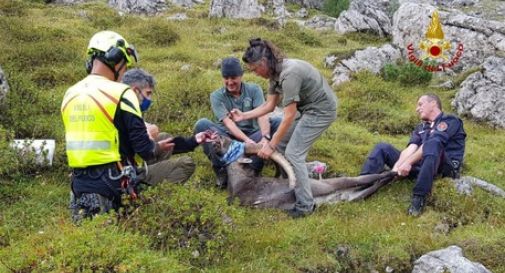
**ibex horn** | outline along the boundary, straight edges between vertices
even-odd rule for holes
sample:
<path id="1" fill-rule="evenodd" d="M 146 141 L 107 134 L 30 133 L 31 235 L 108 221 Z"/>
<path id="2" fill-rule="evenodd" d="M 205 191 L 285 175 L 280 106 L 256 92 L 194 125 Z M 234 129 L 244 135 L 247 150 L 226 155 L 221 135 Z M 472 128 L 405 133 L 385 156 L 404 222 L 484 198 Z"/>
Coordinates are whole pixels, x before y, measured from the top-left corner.
<path id="1" fill-rule="evenodd" d="M 290 189 L 294 189 L 296 184 L 296 180 L 294 172 L 292 166 L 282 154 L 276 151 L 274 151 L 270 157 L 270 159 L 278 164 L 286 173 L 288 177 L 288 181 L 289 187 Z M 248 154 L 257 154 L 257 153 L 262 147 L 262 145 L 258 144 L 245 143 L 245 153 Z"/>

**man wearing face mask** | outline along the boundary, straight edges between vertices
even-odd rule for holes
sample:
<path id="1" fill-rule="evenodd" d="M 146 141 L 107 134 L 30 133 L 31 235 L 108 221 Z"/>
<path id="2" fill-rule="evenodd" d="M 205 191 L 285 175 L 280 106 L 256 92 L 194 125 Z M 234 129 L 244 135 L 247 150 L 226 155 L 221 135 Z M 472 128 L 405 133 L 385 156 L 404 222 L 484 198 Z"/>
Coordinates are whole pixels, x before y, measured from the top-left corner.
<path id="1" fill-rule="evenodd" d="M 195 149 L 198 145 L 197 139 L 193 137 L 186 138 L 182 137 L 176 137 L 174 138 L 167 133 L 163 132 L 160 133 L 158 128 L 155 124 L 146 123 L 147 132 L 150 138 L 155 141 L 161 141 L 169 139 L 173 139 L 172 141 L 175 145 L 172 151 L 158 151 L 152 159 L 146 160 L 147 170 L 144 166 L 139 169 L 139 179 L 149 185 L 155 185 L 165 180 L 176 183 L 186 182 L 195 171 L 195 164 L 189 156 L 182 156 L 175 159 L 167 159 L 173 154 L 189 152 Z M 142 112 L 147 111 L 152 102 L 152 97 L 155 87 L 156 82 L 153 76 L 144 70 L 135 68 L 127 71 L 122 78 L 122 82 L 130 86 L 137 95 L 140 103 L 140 108 Z M 143 163 L 140 159 L 136 159 L 139 161 Z"/>

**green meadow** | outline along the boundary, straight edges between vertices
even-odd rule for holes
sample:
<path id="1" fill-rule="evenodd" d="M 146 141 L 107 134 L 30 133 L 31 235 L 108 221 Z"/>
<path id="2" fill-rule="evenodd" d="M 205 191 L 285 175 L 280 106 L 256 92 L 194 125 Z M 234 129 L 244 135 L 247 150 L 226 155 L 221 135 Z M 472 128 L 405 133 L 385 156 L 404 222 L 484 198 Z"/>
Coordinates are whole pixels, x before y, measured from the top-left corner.
<path id="1" fill-rule="evenodd" d="M 132 203 L 121 215 L 102 215 L 77 226 L 72 224 L 68 207 L 70 170 L 66 164 L 63 126 L 60 115 L 60 105 L 66 89 L 86 76 L 84 66 L 87 43 L 95 32 L 107 29 L 117 31 L 138 49 L 140 56 L 139 66 L 154 74 L 158 82 L 153 105 L 144 118 L 170 134 L 190 136 L 196 120 L 211 116 L 209 93 L 223 85 L 216 60 L 229 56 L 241 57 L 251 37 L 269 38 L 290 57 L 304 59 L 313 64 L 330 80 L 332 70 L 323 66 L 323 58 L 332 52 L 341 57 L 368 46 L 379 46 L 389 41 L 367 34 L 338 35 L 331 31 L 317 32 L 289 23 L 280 29 L 270 17 L 248 20 L 211 19 L 207 17 L 209 1 L 190 10 L 172 9 L 157 17 L 120 15 L 101 1 L 69 6 L 46 4 L 42 1 L 0 0 L 0 65 L 6 74 L 11 89 L 0 108 L 0 272 L 372 272 L 385 272 L 388 266 L 399 272 L 412 272 L 412 262 L 427 252 L 453 245 L 462 247 L 467 258 L 481 263 L 494 273 L 505 273 L 505 200 L 477 188 L 471 196 L 458 195 L 450 179 L 437 179 L 424 214 L 417 218 L 406 216 L 414 181 L 396 181 L 364 201 L 323 205 L 310 217 L 294 220 L 279 210 L 258 210 L 227 203 L 226 192 L 216 189 L 210 164 L 200 148 L 189 154 L 197 162 L 197 171 L 185 185 L 164 184 L 145 191 L 141 202 Z M 448 78 L 460 83 L 465 77 L 434 75 L 430 82 L 410 85 L 366 72 L 352 74 L 352 81 L 335 88 L 339 101 L 338 118 L 312 148 L 308 159 L 328 162 L 328 176 L 357 175 L 368 153 L 377 142 L 389 142 L 400 148 L 406 145 L 410 131 L 418 122 L 414 107 L 418 96 L 428 91 L 441 95 L 445 112 L 452 112 L 450 104 L 458 89 L 447 90 L 433 87 Z M 467 141 L 463 175 L 478 177 L 505 189 L 505 130 L 464 118 Z M 56 139 L 57 147 L 53 165 L 49 168 L 38 167 L 30 156 L 21 157 L 7 147 L 13 138 Z M 183 21 L 167 21 L 169 14 L 185 11 L 190 19 Z M 267 81 L 246 72 L 243 80 L 257 83 L 266 89 Z M 273 173 L 272 167 L 267 165 L 266 174 Z"/>

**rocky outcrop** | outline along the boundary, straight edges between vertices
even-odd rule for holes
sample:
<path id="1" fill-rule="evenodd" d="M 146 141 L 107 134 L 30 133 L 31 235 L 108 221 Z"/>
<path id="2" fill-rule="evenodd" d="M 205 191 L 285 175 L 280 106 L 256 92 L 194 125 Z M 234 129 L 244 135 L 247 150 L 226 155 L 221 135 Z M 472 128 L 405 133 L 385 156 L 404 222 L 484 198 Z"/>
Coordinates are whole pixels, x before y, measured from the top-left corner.
<path id="1" fill-rule="evenodd" d="M 120 11 L 128 13 L 141 14 L 150 15 L 154 15 L 166 10 L 167 6 L 165 0 L 109 0 L 108 5 Z"/>
<path id="2" fill-rule="evenodd" d="M 6 96 L 9 91 L 9 86 L 5 75 L 0 65 L 0 103 L 2 102 L 4 97 Z"/>
<path id="3" fill-rule="evenodd" d="M 478 0 L 445 0 L 441 1 L 437 1 L 440 5 L 452 8 L 467 7 L 473 6 L 477 4 L 480 1 Z"/>
<path id="4" fill-rule="evenodd" d="M 170 0 L 170 3 L 176 6 L 185 7 L 191 8 L 192 7 L 196 4 L 202 4 L 205 2 L 202 0 Z"/>
<path id="5" fill-rule="evenodd" d="M 343 11 L 337 19 L 335 25 L 335 31 L 341 34 L 352 32 L 369 32 L 374 33 L 382 37 L 383 36 L 390 35 L 392 31 L 392 24 L 388 14 L 389 1 L 381 0 L 378 1 L 368 0 L 352 1 L 348 10 L 347 11 Z"/>
<path id="6" fill-rule="evenodd" d="M 323 15 L 317 15 L 319 16 L 315 16 L 308 20 L 304 23 L 304 26 L 310 28 L 317 30 L 330 30 L 334 29 L 336 18 Z"/>
<path id="7" fill-rule="evenodd" d="M 505 51 L 505 23 L 496 21 L 487 20 L 470 16 L 456 10 L 451 10 L 447 11 L 439 11 L 439 16 L 445 39 L 452 47 L 444 52 L 447 58 L 443 63 L 450 63 L 461 49 L 462 55 L 458 59 L 451 69 L 457 72 L 471 67 L 480 65 L 486 57 L 495 55 L 499 51 Z M 401 49 L 405 60 L 408 56 L 408 52 L 407 47 L 411 44 L 414 50 L 413 54 L 419 58 L 426 53 L 420 47 L 420 43 L 424 40 L 431 18 L 433 12 L 436 8 L 432 5 L 413 3 L 406 3 L 401 5 L 394 16 L 393 23 L 393 44 Z"/>
<path id="8" fill-rule="evenodd" d="M 288 3 L 292 3 L 297 4 L 303 7 L 308 8 L 318 9 L 322 9 L 324 4 L 325 0 L 289 0 L 285 1 Z"/>
<path id="9" fill-rule="evenodd" d="M 412 273 L 492 273 L 480 263 L 473 262 L 464 257 L 461 248 L 457 246 L 450 246 L 447 248 L 430 252 L 424 255 L 414 262 L 414 267 Z"/>
<path id="10" fill-rule="evenodd" d="M 461 85 L 461 87 L 452 103 L 453 106 L 460 115 L 468 116 L 476 120 L 488 122 L 495 126 L 505 128 L 505 59 L 493 56 L 486 59 L 482 67 L 482 71 L 471 74 Z"/>
<path id="11" fill-rule="evenodd" d="M 212 0 L 210 6 L 209 17 L 216 17 L 220 18 L 223 17 L 241 19 L 259 18 L 264 11 L 264 7 L 259 4 L 257 0 Z"/>
<path id="12" fill-rule="evenodd" d="M 378 74 L 384 65 L 388 63 L 393 63 L 401 57 L 400 51 L 388 44 L 387 44 L 379 48 L 371 47 L 358 51 L 357 50 L 351 58 L 340 61 L 336 66 L 333 72 L 332 80 L 332 84 L 334 87 L 342 83 L 350 80 L 350 73 L 362 70 L 368 70 L 374 73 Z"/>

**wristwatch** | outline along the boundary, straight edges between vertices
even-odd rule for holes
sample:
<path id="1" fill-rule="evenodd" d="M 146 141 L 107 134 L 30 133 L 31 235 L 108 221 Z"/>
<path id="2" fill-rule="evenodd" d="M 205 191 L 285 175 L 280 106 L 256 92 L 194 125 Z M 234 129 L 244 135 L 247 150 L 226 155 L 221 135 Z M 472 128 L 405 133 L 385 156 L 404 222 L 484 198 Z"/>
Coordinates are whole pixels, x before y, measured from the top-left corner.
<path id="1" fill-rule="evenodd" d="M 262 136 L 269 141 L 271 141 L 271 139 L 272 139 L 270 134 L 266 134 Z"/>

